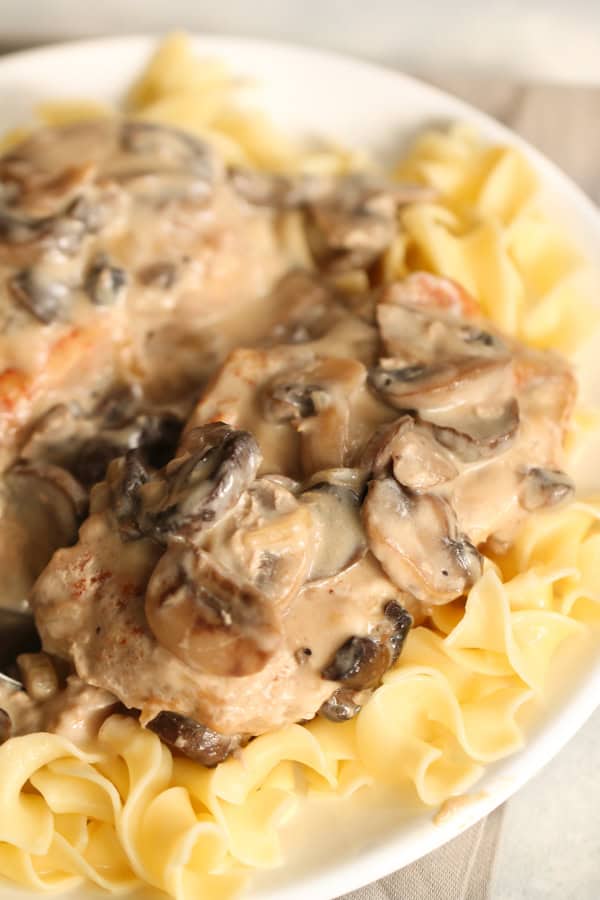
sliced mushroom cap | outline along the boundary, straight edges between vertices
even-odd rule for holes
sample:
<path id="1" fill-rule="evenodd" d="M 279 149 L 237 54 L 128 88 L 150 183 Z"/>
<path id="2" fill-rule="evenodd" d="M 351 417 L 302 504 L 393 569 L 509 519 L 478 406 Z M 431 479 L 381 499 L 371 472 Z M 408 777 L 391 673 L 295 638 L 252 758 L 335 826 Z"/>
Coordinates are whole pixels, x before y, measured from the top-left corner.
<path id="1" fill-rule="evenodd" d="M 126 183 L 128 190 L 143 202 L 161 206 L 172 201 L 204 202 L 211 195 L 215 182 L 222 174 L 222 167 L 211 146 L 192 134 L 157 123 L 131 120 L 121 126 L 121 149 L 130 156 L 126 165 L 118 169 L 118 164 L 109 171 L 110 178 L 121 184 Z"/>
<path id="2" fill-rule="evenodd" d="M 487 406 L 483 404 L 448 415 L 428 417 L 436 441 L 454 454 L 463 462 L 470 463 L 489 458 L 505 451 L 512 445 L 517 437 L 520 419 L 518 402 L 513 396 L 499 410 L 493 401 Z"/>
<path id="3" fill-rule="evenodd" d="M 214 178 L 218 162 L 213 149 L 210 144 L 186 131 L 154 122 L 137 120 L 127 120 L 121 127 L 121 147 L 127 153 L 152 159 L 157 164 L 175 165 L 202 172 L 208 182 Z"/>
<path id="4" fill-rule="evenodd" d="M 359 691 L 372 689 L 380 683 L 384 674 L 397 660 L 413 620 L 404 608 L 395 601 L 389 601 L 384 608 L 384 619 L 370 636 L 354 636 L 345 641 L 338 649 L 331 660 L 322 671 L 322 677 L 328 680 L 341 682 L 345 689 Z"/>
<path id="5" fill-rule="evenodd" d="M 387 648 L 380 642 L 369 637 L 353 636 L 343 643 L 335 653 L 332 659 L 322 670 L 322 677 L 328 680 L 342 682 L 346 686 L 354 690 L 365 689 L 376 686 L 385 672 L 389 667 L 389 654 Z"/>
<path id="6" fill-rule="evenodd" d="M 301 436 L 301 459 L 304 471 L 308 476 L 319 470 L 344 465 L 347 445 L 350 410 L 349 405 L 354 395 L 365 381 L 366 370 L 362 363 L 352 359 L 330 357 L 318 360 L 302 368 L 280 373 L 271 380 L 263 391 L 263 409 L 266 418 L 278 422 L 289 421 Z"/>
<path id="7" fill-rule="evenodd" d="M 396 230 L 396 205 L 392 195 L 382 190 L 377 191 L 362 178 L 350 176 L 339 181 L 335 192 L 311 204 L 309 212 L 309 235 L 313 251 L 322 264 L 337 271 L 345 269 L 367 267 L 387 248 L 394 238 Z"/>
<path id="8" fill-rule="evenodd" d="M 240 736 L 228 736 L 220 734 L 194 720 L 174 712 L 162 711 L 145 726 L 159 736 L 160 739 L 172 749 L 197 762 L 207 767 L 213 767 L 224 761 L 228 756 L 241 746 L 242 740 Z"/>
<path id="9" fill-rule="evenodd" d="M 276 312 L 277 322 L 267 340 L 268 344 L 295 343 L 302 343 L 322 337 L 346 312 L 335 291 L 319 274 L 301 269 L 293 269 L 281 278 L 273 288 L 269 300 Z"/>
<path id="10" fill-rule="evenodd" d="M 217 565 L 211 556 L 198 548 L 177 544 L 171 546 L 160 560 L 151 577 L 146 592 L 145 609 L 148 623 L 159 643 L 192 668 L 200 672 L 227 677 L 242 677 L 260 672 L 282 644 L 282 634 L 273 604 L 253 586 L 239 583 Z"/>
<path id="11" fill-rule="evenodd" d="M 18 215 L 37 220 L 54 216 L 64 209 L 77 196 L 88 189 L 97 173 L 96 163 L 88 155 L 80 152 L 64 153 L 65 143 L 69 143 L 74 137 L 76 145 L 84 132 L 94 131 L 94 137 L 98 137 L 98 128 L 104 129 L 106 124 L 97 122 L 86 122 L 70 125 L 36 129 L 29 137 L 0 157 L 0 195 L 4 203 Z M 57 132 L 64 141 L 56 153 Z"/>
<path id="12" fill-rule="evenodd" d="M 29 266 L 39 261 L 40 256 L 48 250 L 70 258 L 80 252 L 85 237 L 96 234 L 117 217 L 124 201 L 123 194 L 116 185 L 110 183 L 101 186 L 87 185 L 84 192 L 73 199 L 66 205 L 55 210 L 52 214 L 34 218 L 15 210 L 0 210 L 0 257 L 4 251 L 10 264 Z"/>
<path id="13" fill-rule="evenodd" d="M 482 396 L 504 397 L 513 377 L 509 360 L 503 361 L 478 357 L 447 359 L 440 363 L 400 365 L 396 359 L 385 359 L 369 372 L 368 383 L 390 406 L 403 411 L 411 409 L 417 410 L 444 409 L 475 404 L 481 401 Z"/>
<path id="14" fill-rule="evenodd" d="M 38 239 L 48 233 L 54 220 L 54 217 L 45 217 L 37 219 L 30 219 L 19 216 L 11 212 L 4 211 L 0 211 L 0 242 L 12 245 L 20 245 L 27 244 Z"/>
<path id="15" fill-rule="evenodd" d="M 211 423 L 189 431 L 185 440 L 186 452 L 169 463 L 160 475 L 140 487 L 140 530 L 159 539 L 190 537 L 210 528 L 236 504 L 242 493 L 255 479 L 262 457 L 257 442 L 249 432 L 236 430 L 223 423 Z"/>
<path id="16" fill-rule="evenodd" d="M 71 288 L 63 282 L 49 276 L 42 266 L 23 269 L 12 276 L 8 282 L 12 295 L 21 305 L 25 309 L 40 322 L 46 325 L 65 317 L 68 311 L 68 304 Z"/>
<path id="17" fill-rule="evenodd" d="M 232 167 L 229 172 L 229 180 L 236 192 L 252 205 L 272 207 L 279 210 L 295 208 L 302 204 L 310 194 L 310 184 L 316 182 L 305 177 L 295 178 L 288 176 L 254 170 Z"/>
<path id="18" fill-rule="evenodd" d="M 457 318 L 444 312 L 423 310 L 417 307 L 388 304 L 380 302 L 377 306 L 376 314 L 385 353 L 388 356 L 404 360 L 408 363 L 415 361 L 430 363 L 447 359 L 476 356 L 506 362 L 510 357 L 510 352 L 504 341 L 497 335 L 487 330 L 483 330 L 480 323 Z"/>
<path id="19" fill-rule="evenodd" d="M 381 475 L 390 467 L 397 481 L 401 484 L 415 491 L 426 491 L 452 480 L 458 474 L 458 470 L 445 450 L 437 441 L 429 428 L 419 425 L 413 417 L 407 415 L 378 431 L 365 450 L 361 463 L 376 475 Z"/>
<path id="20" fill-rule="evenodd" d="M 321 263 L 334 271 L 369 267 L 394 239 L 397 230 L 396 215 L 398 207 L 403 204 L 431 199 L 432 193 L 430 189 L 414 186 L 389 183 L 365 174 L 355 173 L 332 179 L 330 188 L 307 204 L 309 219 L 309 236 L 314 254 Z"/>
<path id="21" fill-rule="evenodd" d="M 25 462 L 14 466 L 4 474 L 0 490 L 0 568 L 2 572 L 1 599 L 0 605 L 23 608 L 32 585 L 57 548 L 71 544 L 76 539 L 78 527 L 87 504 L 87 497 L 82 488 L 68 472 L 56 466 L 42 463 Z"/>
<path id="22" fill-rule="evenodd" d="M 280 423 L 316 416 L 330 405 L 332 399 L 320 384 L 301 382 L 282 382 L 279 377 L 269 387 L 264 406 L 266 416 L 269 420 Z"/>
<path id="23" fill-rule="evenodd" d="M 123 541 L 136 540 L 143 536 L 140 524 L 141 503 L 139 493 L 140 489 L 151 477 L 150 473 L 137 450 L 131 450 L 125 456 L 114 461 L 110 466 L 107 473 L 107 480 L 109 487 L 112 505 L 117 522 L 120 536 Z"/>
<path id="24" fill-rule="evenodd" d="M 367 496 L 363 505 L 363 519 L 371 550 L 395 585 L 425 603 L 434 605 L 448 602 L 464 594 L 481 574 L 481 556 L 474 546 L 458 530 L 453 511 L 446 501 L 434 495 L 414 493 L 402 487 L 392 477 L 385 477 L 370 482 Z"/>
<path id="25" fill-rule="evenodd" d="M 267 385 L 263 394 L 263 407 L 265 416 L 277 422 L 296 420 L 316 416 L 335 402 L 335 393 L 350 395 L 364 382 L 366 373 L 363 365 L 355 360 L 331 357 L 308 362 L 303 368 L 294 369 L 277 374 Z"/>
<path id="26" fill-rule="evenodd" d="M 111 263 L 105 254 L 100 254 L 93 262 L 86 275 L 84 288 L 92 303 L 98 306 L 111 306 L 123 298 L 127 285 L 127 274 L 124 269 Z"/>
<path id="27" fill-rule="evenodd" d="M 235 508 L 219 524 L 202 536 L 201 547 L 209 553 L 217 564 L 240 583 L 249 583 L 272 602 L 280 606 L 295 596 L 308 577 L 315 551 L 315 520 L 308 505 L 299 502 L 295 495 L 299 486 L 287 478 L 267 476 L 258 479 L 243 493 Z"/>
<path id="28" fill-rule="evenodd" d="M 385 354 L 378 367 L 371 372 L 370 383 L 393 406 L 404 409 L 439 408 L 470 403 L 480 403 L 484 395 L 493 396 L 495 402 L 507 398 L 513 387 L 512 354 L 500 336 L 482 329 L 479 323 L 461 319 L 443 310 L 423 308 L 418 305 L 403 305 L 380 302 L 377 307 L 377 318 Z"/>
<path id="29" fill-rule="evenodd" d="M 567 501 L 573 496 L 575 489 L 572 479 L 563 471 L 533 467 L 527 471 L 519 492 L 519 502 L 526 511 L 533 511 L 547 507 L 553 507 Z"/>
<path id="30" fill-rule="evenodd" d="M 364 556 L 367 548 L 366 540 L 360 516 L 361 495 L 352 483 L 343 483 L 340 478 L 335 479 L 335 474 L 344 470 L 333 470 L 333 478 L 327 481 L 329 473 L 319 473 L 322 479 L 313 483 L 311 487 L 300 495 L 300 502 L 309 506 L 314 524 L 313 540 L 314 556 L 309 575 L 311 581 L 330 577 L 344 571 Z"/>
<path id="31" fill-rule="evenodd" d="M 15 485 L 19 484 L 27 491 L 26 484 L 28 480 L 33 488 L 35 482 L 41 486 L 54 489 L 64 497 L 70 508 L 71 514 L 79 518 L 85 513 L 87 506 L 87 495 L 78 482 L 72 475 L 61 467 L 39 461 L 33 462 L 23 460 L 17 462 L 5 475 L 5 480 Z"/>
<path id="32" fill-rule="evenodd" d="M 375 207 L 383 202 L 387 206 L 387 197 L 391 198 L 395 206 L 399 206 L 434 199 L 436 191 L 423 185 L 385 182 L 370 175 L 357 172 L 343 176 L 311 175 L 287 176 L 234 167 L 229 172 L 230 180 L 235 189 L 250 203 L 282 209 L 305 206 L 325 200 L 333 200 L 343 194 L 341 202 L 351 210 L 362 206 Z"/>
<path id="33" fill-rule="evenodd" d="M 338 688 L 322 705 L 319 710 L 319 715 L 333 722 L 342 722 L 347 721 L 353 718 L 360 712 L 361 706 L 356 700 L 357 694 L 350 688 Z"/>

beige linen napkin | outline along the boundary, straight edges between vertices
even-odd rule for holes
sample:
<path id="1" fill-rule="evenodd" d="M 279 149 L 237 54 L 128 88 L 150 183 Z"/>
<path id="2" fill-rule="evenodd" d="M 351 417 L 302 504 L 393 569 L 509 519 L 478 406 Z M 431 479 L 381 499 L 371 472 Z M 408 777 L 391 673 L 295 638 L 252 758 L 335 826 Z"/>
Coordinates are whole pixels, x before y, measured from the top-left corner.
<path id="1" fill-rule="evenodd" d="M 414 863 L 379 881 L 346 895 L 338 900 L 487 900 L 493 866 L 500 833 L 504 807 L 500 807 L 487 817 L 442 847 Z"/>

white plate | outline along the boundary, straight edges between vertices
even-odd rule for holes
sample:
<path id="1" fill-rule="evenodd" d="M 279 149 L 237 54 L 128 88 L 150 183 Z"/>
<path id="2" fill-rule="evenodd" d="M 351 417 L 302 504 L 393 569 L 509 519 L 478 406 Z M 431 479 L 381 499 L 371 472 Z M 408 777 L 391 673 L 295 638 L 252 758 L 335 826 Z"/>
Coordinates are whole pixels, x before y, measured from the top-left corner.
<path id="1" fill-rule="evenodd" d="M 551 759 L 586 720 L 600 701 L 600 641 L 570 660 L 567 653 L 555 673 L 552 701 L 529 723 L 526 749 L 490 767 L 475 789 L 478 797 L 458 814 L 439 825 L 433 823 L 432 811 L 408 807 L 389 791 L 364 790 L 349 801 L 316 801 L 285 832 L 290 861 L 284 868 L 259 875 L 250 896 L 256 900 L 329 900 L 412 862 L 452 838 L 504 801 Z M 550 199 L 590 258 L 600 249 L 600 216 L 583 194 L 546 159 L 502 126 L 458 100 L 401 74 L 340 56 L 261 41 L 208 37 L 196 40 L 199 53 L 224 59 L 234 71 L 257 80 L 256 101 L 290 133 L 328 135 L 343 143 L 365 147 L 388 158 L 398 157 L 407 139 L 426 125 L 459 120 L 471 122 L 489 139 L 516 145 L 529 157 L 544 182 Z M 26 52 L 0 60 L 0 129 L 12 127 L 26 120 L 32 104 L 44 98 L 81 97 L 115 100 L 140 70 L 154 45 L 153 39 L 138 37 L 91 41 Z M 600 340 L 586 354 L 585 385 L 600 399 Z M 579 473 L 586 486 L 600 488 L 600 477 L 589 463 Z M 29 895 L 0 887 L 0 900 Z M 107 897 L 103 891 L 78 891 L 77 898 Z M 595 453 L 589 452 L 588 463 L 593 462 Z"/>

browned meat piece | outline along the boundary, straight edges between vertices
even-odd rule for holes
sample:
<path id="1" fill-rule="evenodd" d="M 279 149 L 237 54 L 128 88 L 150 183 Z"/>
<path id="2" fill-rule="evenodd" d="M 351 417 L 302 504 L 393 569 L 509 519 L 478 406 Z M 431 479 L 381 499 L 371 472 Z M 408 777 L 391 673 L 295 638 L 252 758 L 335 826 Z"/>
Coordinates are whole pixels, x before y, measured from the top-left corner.
<path id="1" fill-rule="evenodd" d="M 240 495 L 237 504 L 207 523 L 199 505 L 194 514 L 188 500 L 198 494 L 201 478 L 174 496 L 174 521 L 188 529 L 170 531 L 166 548 L 154 539 L 129 534 L 122 540 L 117 512 L 127 459 L 112 463 L 108 482 L 95 490 L 91 517 L 83 525 L 77 546 L 57 552 L 37 583 L 31 600 L 46 650 L 71 661 L 82 680 L 110 691 L 127 706 L 141 710 L 142 721 L 156 727 L 156 717 L 165 711 L 193 720 L 212 731 L 229 736 L 258 734 L 286 723 L 312 717 L 340 684 L 355 693 L 368 689 L 398 655 L 407 620 L 396 613 L 404 598 L 390 583 L 366 548 L 359 517 L 360 472 L 342 471 L 325 472 L 302 493 L 299 485 L 280 476 L 256 478 Z M 165 474 L 148 472 L 130 482 L 129 509 L 143 522 L 146 499 Z M 339 648 L 353 636 L 369 639 L 369 656 L 353 662 L 352 668 L 334 673 L 331 661 Z M 190 530 L 188 519 L 176 517 L 181 504 L 203 524 Z M 207 445 L 215 441 L 215 425 L 204 428 Z M 166 740 L 181 748 L 173 737 L 175 725 L 169 719 Z M 232 430 L 218 426 L 223 444 Z M 215 473 L 208 469 L 203 475 L 209 484 Z M 186 724 L 186 739 L 194 742 Z M 203 435 L 193 436 L 198 447 Z"/>
<path id="2" fill-rule="evenodd" d="M 572 373 L 551 355 L 531 352 L 493 332 L 473 312 L 473 302 L 453 284 L 428 276 L 415 276 L 383 293 L 377 319 L 389 371 L 418 368 L 411 390 L 377 381 L 372 325 L 350 314 L 318 339 L 269 349 L 235 349 L 206 390 L 184 432 L 178 456 L 157 472 L 133 451 L 111 464 L 106 483 L 97 488 L 77 546 L 57 553 L 37 583 L 32 599 L 45 650 L 70 660 L 81 679 L 110 691 L 174 746 L 213 763 L 247 737 L 318 713 L 340 722 L 355 714 L 399 653 L 408 628 L 433 606 L 462 596 L 481 574 L 480 543 L 506 540 L 528 509 L 559 502 L 570 492 L 568 480 L 557 469 L 574 390 Z"/>

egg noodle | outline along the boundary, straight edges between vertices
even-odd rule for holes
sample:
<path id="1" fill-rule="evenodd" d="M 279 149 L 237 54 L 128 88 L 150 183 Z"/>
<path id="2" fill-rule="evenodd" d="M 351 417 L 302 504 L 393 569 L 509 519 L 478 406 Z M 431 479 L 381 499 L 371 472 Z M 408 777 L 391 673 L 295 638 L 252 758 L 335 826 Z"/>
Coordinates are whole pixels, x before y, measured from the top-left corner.
<path id="1" fill-rule="evenodd" d="M 302 770 L 304 789 L 346 795 L 375 781 L 413 787 L 423 804 L 434 806 L 472 786 L 486 765 L 519 749 L 525 741 L 519 717 L 524 705 L 541 696 L 554 653 L 568 639 L 584 639 L 592 622 L 600 622 L 600 501 L 576 502 L 562 510 L 531 516 L 507 555 L 486 561 L 483 575 L 464 600 L 435 608 L 430 623 L 410 631 L 402 655 L 358 717 L 340 725 L 318 718 L 306 725 L 293 725 L 252 740 L 239 754 L 211 770 L 171 754 L 156 736 L 127 717 L 113 716 L 104 723 L 95 746 L 85 752 L 59 736 L 42 733 L 13 738 L 0 747 L 0 875 L 36 891 L 65 890 L 87 881 L 121 894 L 147 883 L 180 900 L 230 898 L 254 870 L 283 864 L 279 830 L 303 803 L 297 773 Z M 396 177 L 434 186 L 438 200 L 403 209 L 398 237 L 383 259 L 382 278 L 387 282 L 421 268 L 456 279 L 480 301 L 484 313 L 506 332 L 536 346 L 572 351 L 596 323 L 597 314 L 585 294 L 585 265 L 539 205 L 535 175 L 516 149 L 484 145 L 470 130 L 458 127 L 422 134 L 395 172 Z M 284 171 L 340 172 L 366 163 L 362 157 L 332 147 L 303 152 L 286 140 L 265 118 L 235 101 L 240 86 L 219 63 L 197 61 L 186 38 L 175 34 L 163 44 L 126 100 L 127 113 L 186 128 L 216 143 L 228 162 Z M 88 103 L 44 104 L 41 120 L 56 123 L 112 112 Z M 297 226 L 290 239 L 303 240 Z M 580 415 L 580 432 L 590 419 Z"/>

